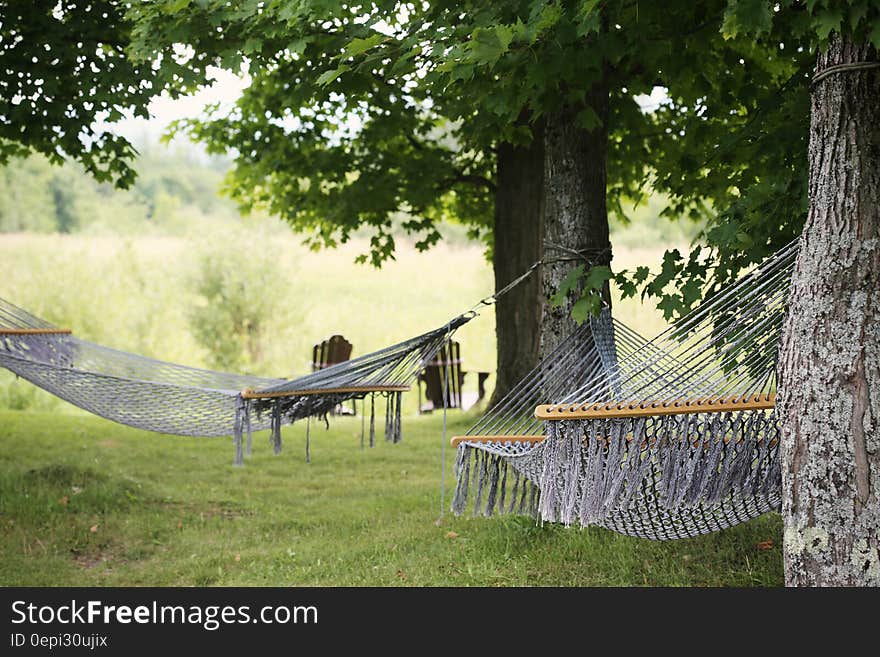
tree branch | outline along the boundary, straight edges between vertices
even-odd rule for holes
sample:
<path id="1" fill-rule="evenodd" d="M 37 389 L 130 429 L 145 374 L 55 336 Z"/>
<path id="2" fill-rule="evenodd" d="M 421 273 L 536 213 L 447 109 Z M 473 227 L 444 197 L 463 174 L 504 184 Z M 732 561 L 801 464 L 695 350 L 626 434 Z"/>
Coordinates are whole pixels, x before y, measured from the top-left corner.
<path id="1" fill-rule="evenodd" d="M 424 145 L 419 142 L 413 135 L 407 133 L 406 137 L 407 141 L 418 151 L 424 151 L 425 149 Z"/>
<path id="2" fill-rule="evenodd" d="M 473 174 L 457 173 L 456 175 L 442 180 L 437 187 L 442 190 L 448 190 L 458 184 L 463 183 L 483 187 L 494 194 L 497 190 L 496 185 L 489 179 L 481 175 Z"/>

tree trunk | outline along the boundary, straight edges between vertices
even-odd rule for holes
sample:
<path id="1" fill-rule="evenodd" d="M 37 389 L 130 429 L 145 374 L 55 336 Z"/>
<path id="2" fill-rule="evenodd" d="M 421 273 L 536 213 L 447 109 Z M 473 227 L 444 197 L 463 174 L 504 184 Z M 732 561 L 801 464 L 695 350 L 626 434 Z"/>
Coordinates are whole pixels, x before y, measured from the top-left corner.
<path id="1" fill-rule="evenodd" d="M 606 177 L 608 106 L 608 92 L 597 83 L 587 98 L 587 103 L 598 115 L 601 125 L 590 131 L 585 130 L 577 121 L 579 107 L 567 107 L 546 117 L 544 147 L 543 237 L 545 258 L 552 260 L 542 267 L 542 294 L 543 314 L 541 326 L 540 352 L 544 357 L 569 335 L 576 325 L 569 315 L 577 297 L 571 295 L 563 307 L 551 308 L 548 301 L 568 272 L 585 259 L 593 265 L 610 264 L 611 256 L 606 198 Z"/>
<path id="2" fill-rule="evenodd" d="M 498 146 L 494 224 L 494 252 L 493 263 L 497 291 L 529 269 L 542 256 L 541 233 L 541 199 L 543 176 L 543 142 L 542 125 L 533 126 L 533 140 L 528 146 L 516 146 L 503 142 Z M 497 345 L 498 349 L 495 388 L 489 407 L 495 404 L 537 364 L 541 316 L 539 276 L 533 275 L 499 299 L 495 308 Z"/>
<path id="3" fill-rule="evenodd" d="M 787 585 L 880 585 L 880 70 L 839 70 L 816 82 L 813 89 L 809 151 L 809 212 L 792 281 L 791 303 L 784 332 L 780 363 L 780 410 L 782 427 L 784 554 Z M 839 64 L 877 60 L 877 52 L 867 45 L 857 46 L 845 39 L 833 36 L 829 48 L 818 57 L 817 72 Z"/>

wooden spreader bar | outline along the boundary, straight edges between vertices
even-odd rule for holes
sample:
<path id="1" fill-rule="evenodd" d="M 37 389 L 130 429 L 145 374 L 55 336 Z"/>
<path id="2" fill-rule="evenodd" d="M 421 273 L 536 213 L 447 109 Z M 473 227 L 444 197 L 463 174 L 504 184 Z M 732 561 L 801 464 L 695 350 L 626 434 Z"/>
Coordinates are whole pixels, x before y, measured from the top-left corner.
<path id="1" fill-rule="evenodd" d="M 241 394 L 243 399 L 262 399 L 317 395 L 334 394 L 384 392 L 406 392 L 410 390 L 410 386 L 377 385 L 375 386 L 355 386 L 328 388 L 302 389 L 298 390 L 271 392 L 259 392 L 252 389 L 244 389 Z"/>
<path id="2" fill-rule="evenodd" d="M 468 436 L 454 436 L 451 440 L 451 445 L 456 448 L 461 442 L 478 443 L 504 443 L 508 442 L 513 443 L 535 444 L 545 441 L 545 435 L 478 435 Z"/>
<path id="3" fill-rule="evenodd" d="M 0 335 L 43 335 L 66 334 L 70 334 L 72 333 L 71 329 L 45 328 L 31 328 L 27 329 L 17 328 L 6 328 L 0 327 Z"/>
<path id="4" fill-rule="evenodd" d="M 775 407 L 776 393 L 710 399 L 704 398 L 681 399 L 676 401 L 601 403 L 597 404 L 585 403 L 548 404 L 538 406 L 535 411 L 535 418 L 543 420 L 591 419 L 635 417 L 713 412 L 731 412 L 745 410 L 754 410 L 771 409 Z"/>
<path id="5" fill-rule="evenodd" d="M 539 444 L 545 441 L 546 437 L 537 435 L 525 436 L 503 435 L 497 435 L 495 436 L 457 436 L 452 438 L 451 442 L 453 447 L 457 447 L 462 443 L 473 443 L 480 444 L 505 442 L 535 445 Z M 653 438 L 648 441 L 642 441 L 643 446 L 656 444 Z M 774 437 L 770 439 L 770 446 L 774 448 L 778 439 Z M 628 434 L 624 437 L 627 442 L 631 442 L 633 438 L 632 434 Z M 608 439 L 598 435 L 596 439 L 601 442 L 607 442 Z M 725 436 L 723 440 L 725 444 L 732 440 L 732 436 Z M 695 440 L 691 442 L 695 448 L 700 444 L 701 440 Z M 756 441 L 761 442 L 765 438 L 759 437 Z M 587 438 L 583 438 L 582 443 L 587 444 Z"/>

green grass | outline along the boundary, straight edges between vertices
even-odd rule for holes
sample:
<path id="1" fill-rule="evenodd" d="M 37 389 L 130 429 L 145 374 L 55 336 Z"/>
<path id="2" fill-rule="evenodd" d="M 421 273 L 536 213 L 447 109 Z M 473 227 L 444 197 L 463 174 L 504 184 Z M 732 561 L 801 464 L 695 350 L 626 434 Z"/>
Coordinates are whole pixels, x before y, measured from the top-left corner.
<path id="1" fill-rule="evenodd" d="M 360 419 L 332 418 L 329 432 L 312 424 L 312 464 L 304 463 L 304 426 L 286 427 L 284 453 L 274 457 L 265 434 L 256 434 L 254 454 L 243 468 L 233 468 L 230 440 L 169 437 L 130 429 L 93 417 L 52 413 L 1 411 L 0 420 L 0 585 L 73 586 L 154 585 L 162 586 L 249 585 L 300 586 L 548 586 L 781 586 L 780 519 L 772 514 L 726 531 L 693 539 L 660 543 L 626 537 L 599 528 L 567 529 L 517 517 L 456 518 L 447 513 L 439 527 L 435 523 L 440 509 L 441 447 L 440 416 L 404 417 L 404 442 L 360 450 Z M 465 427 L 474 418 L 458 413 L 450 416 L 450 434 Z M 452 449 L 446 449 L 446 484 L 452 488 Z M 770 538 L 775 546 L 763 550 L 757 545 Z"/>

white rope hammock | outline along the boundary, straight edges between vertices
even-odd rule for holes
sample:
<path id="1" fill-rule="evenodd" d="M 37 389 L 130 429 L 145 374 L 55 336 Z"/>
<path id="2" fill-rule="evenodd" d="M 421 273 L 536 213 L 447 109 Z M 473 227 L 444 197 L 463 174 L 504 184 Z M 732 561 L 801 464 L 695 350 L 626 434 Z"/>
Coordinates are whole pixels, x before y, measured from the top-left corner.
<path id="1" fill-rule="evenodd" d="M 695 309 L 651 341 L 641 344 L 621 325 L 603 314 L 575 333 L 465 436 L 455 438 L 457 484 L 452 510 L 461 514 L 471 503 L 475 514 L 515 512 L 531 514 L 543 521 L 603 526 L 623 533 L 655 539 L 683 538 L 722 529 L 780 507 L 779 429 L 775 411 L 777 353 L 797 244 L 793 242 L 736 282 Z"/>
<path id="2" fill-rule="evenodd" d="M 400 394 L 410 386 L 426 361 L 430 361 L 455 330 L 477 315 L 473 311 L 460 315 L 441 327 L 383 349 L 292 380 L 248 376 L 193 368 L 119 351 L 83 340 L 0 298 L 0 365 L 43 389 L 91 413 L 135 428 L 186 436 L 235 436 L 236 464 L 242 464 L 242 436 L 247 431 L 249 453 L 252 430 L 269 429 L 276 452 L 281 448 L 280 425 L 311 417 L 324 417 L 342 401 L 373 395 L 387 395 L 386 440 L 400 441 Z M 371 442 L 375 429 L 371 418 Z"/>

